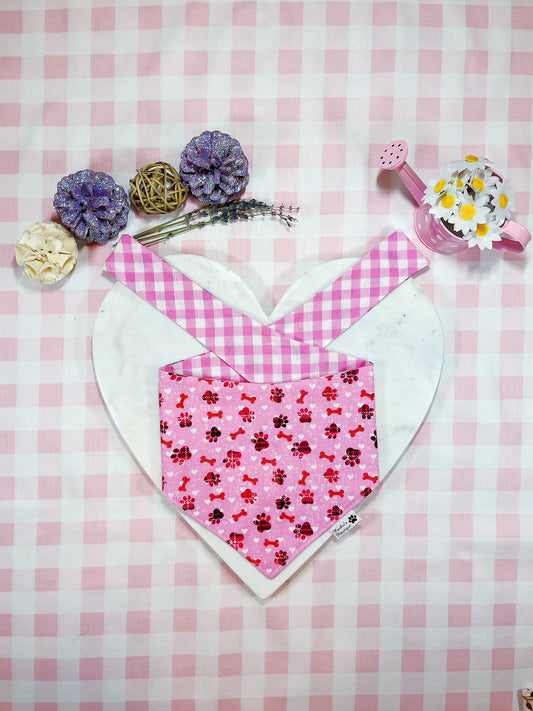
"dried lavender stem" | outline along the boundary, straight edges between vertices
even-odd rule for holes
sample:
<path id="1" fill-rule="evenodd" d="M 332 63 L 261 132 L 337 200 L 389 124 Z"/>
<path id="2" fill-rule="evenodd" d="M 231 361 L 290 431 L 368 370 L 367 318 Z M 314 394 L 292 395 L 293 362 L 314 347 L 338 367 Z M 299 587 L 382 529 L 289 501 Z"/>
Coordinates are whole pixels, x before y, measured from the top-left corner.
<path id="1" fill-rule="evenodd" d="M 290 212 L 299 212 L 299 208 L 287 207 L 283 205 L 276 206 L 255 200 L 238 201 L 219 206 L 211 206 L 198 208 L 177 218 L 167 221 L 133 236 L 143 244 L 148 245 L 155 244 L 192 229 L 201 229 L 208 224 L 225 223 L 251 219 L 255 217 L 268 215 L 276 217 L 289 227 L 297 220 Z"/>

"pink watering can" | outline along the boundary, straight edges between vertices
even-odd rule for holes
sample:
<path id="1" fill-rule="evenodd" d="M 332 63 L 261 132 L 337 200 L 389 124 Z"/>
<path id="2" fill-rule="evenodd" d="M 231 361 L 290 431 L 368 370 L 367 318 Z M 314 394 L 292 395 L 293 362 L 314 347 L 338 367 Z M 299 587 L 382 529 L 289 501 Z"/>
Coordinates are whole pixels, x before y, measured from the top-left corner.
<path id="1" fill-rule="evenodd" d="M 450 254 L 458 252 L 468 247 L 468 241 L 461 238 L 449 230 L 442 221 L 429 212 L 431 206 L 423 202 L 424 193 L 427 187 L 421 179 L 406 162 L 408 151 L 407 143 L 403 140 L 397 140 L 385 147 L 379 157 L 379 166 L 386 170 L 395 170 L 402 180 L 417 203 L 414 224 L 416 233 L 421 242 L 428 248 L 433 251 L 445 254 Z M 522 252 L 531 239 L 531 234 L 526 228 L 512 220 L 506 220 L 501 227 L 505 235 L 501 240 L 493 242 L 494 249 L 517 253 Z M 503 181 L 503 177 L 493 168 L 492 173 Z"/>

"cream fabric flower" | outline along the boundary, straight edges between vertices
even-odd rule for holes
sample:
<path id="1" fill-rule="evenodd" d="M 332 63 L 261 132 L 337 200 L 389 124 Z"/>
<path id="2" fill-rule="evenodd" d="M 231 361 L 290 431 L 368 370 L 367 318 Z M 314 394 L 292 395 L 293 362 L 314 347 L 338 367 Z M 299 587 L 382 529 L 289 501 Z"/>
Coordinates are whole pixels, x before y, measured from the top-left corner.
<path id="1" fill-rule="evenodd" d="M 78 249 L 76 241 L 68 230 L 58 223 L 50 222 L 37 222 L 27 228 L 15 247 L 15 255 L 17 263 L 21 266 L 25 275 L 35 281 L 45 284 L 52 284 L 61 280 L 74 269 L 77 261 Z"/>

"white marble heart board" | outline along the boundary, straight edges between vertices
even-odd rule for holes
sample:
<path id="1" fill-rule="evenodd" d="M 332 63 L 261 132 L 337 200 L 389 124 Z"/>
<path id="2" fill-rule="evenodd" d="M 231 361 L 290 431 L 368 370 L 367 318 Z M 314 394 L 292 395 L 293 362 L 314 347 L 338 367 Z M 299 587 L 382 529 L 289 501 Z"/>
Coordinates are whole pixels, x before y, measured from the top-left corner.
<path id="1" fill-rule="evenodd" d="M 422 423 L 430 407 L 438 385 L 443 359 L 443 339 L 440 321 L 432 303 L 422 288 L 409 278 L 329 345 L 331 349 L 373 361 L 374 367 L 381 485 L 407 447 Z M 161 490 L 161 460 L 158 399 L 158 371 L 161 366 L 201 354 L 206 349 L 185 331 L 117 281 L 106 296 L 97 315 L 93 335 L 93 358 L 97 381 L 108 409 L 119 431 L 140 465 L 157 486 Z M 249 287 L 229 269 L 215 262 L 195 255 L 176 254 L 164 257 L 173 265 L 212 294 L 234 308 L 265 324 L 274 322 L 308 300 L 354 265 L 358 259 L 343 259 L 319 265 L 303 276 L 286 292 L 270 317 L 266 315 Z M 219 558 L 223 560 L 259 598 L 265 599 L 274 593 L 331 538 L 330 532 L 323 534 L 273 580 L 268 579 L 227 544 L 188 516 L 182 516 Z M 357 508 L 371 505 L 380 488 Z M 172 505 L 161 493 L 161 505 Z"/>

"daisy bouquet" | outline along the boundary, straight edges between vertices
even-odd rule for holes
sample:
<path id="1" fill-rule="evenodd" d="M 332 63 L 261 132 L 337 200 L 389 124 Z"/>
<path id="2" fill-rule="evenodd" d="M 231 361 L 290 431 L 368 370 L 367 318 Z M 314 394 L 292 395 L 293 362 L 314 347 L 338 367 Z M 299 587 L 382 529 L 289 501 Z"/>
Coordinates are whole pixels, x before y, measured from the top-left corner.
<path id="1" fill-rule="evenodd" d="M 455 161 L 439 171 L 438 177 L 430 181 L 424 193 L 423 202 L 430 206 L 429 212 L 442 221 L 449 230 L 459 237 L 467 241 L 469 247 L 492 248 L 493 243 L 502 240 L 504 222 L 510 218 L 516 204 L 516 193 L 510 182 L 502 177 L 496 170 L 490 168 L 491 162 L 486 158 L 469 155 L 463 160 Z"/>

